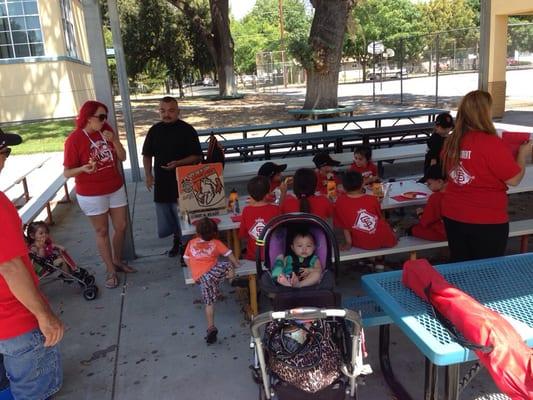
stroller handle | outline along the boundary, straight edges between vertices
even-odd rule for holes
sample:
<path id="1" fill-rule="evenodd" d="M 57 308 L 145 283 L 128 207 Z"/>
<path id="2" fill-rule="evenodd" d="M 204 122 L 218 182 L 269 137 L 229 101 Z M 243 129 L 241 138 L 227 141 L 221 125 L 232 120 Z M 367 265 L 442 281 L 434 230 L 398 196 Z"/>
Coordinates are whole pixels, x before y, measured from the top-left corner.
<path id="1" fill-rule="evenodd" d="M 264 325 L 275 320 L 291 320 L 310 319 L 314 320 L 321 319 L 325 319 L 331 317 L 340 317 L 350 321 L 353 323 L 355 331 L 359 331 L 362 326 L 360 315 L 355 311 L 347 309 L 322 309 L 310 307 L 302 307 L 283 311 L 266 312 L 258 315 L 253 318 L 251 326 L 251 333 L 254 338 L 260 338 L 260 334 L 259 329 Z"/>

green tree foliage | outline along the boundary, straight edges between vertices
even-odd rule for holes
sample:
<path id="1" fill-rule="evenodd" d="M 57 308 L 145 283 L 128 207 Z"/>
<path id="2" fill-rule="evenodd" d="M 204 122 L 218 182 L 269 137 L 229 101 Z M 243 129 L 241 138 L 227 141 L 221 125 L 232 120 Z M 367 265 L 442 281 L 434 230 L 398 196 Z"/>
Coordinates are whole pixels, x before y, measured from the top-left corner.
<path id="1" fill-rule="evenodd" d="M 120 0 L 120 14 L 122 35 L 126 58 L 127 67 L 130 78 L 134 80 L 141 75 L 146 78 L 151 77 L 157 81 L 163 78 L 172 78 L 181 85 L 184 77 L 188 75 L 191 68 L 193 57 L 193 50 L 187 35 L 187 30 L 183 28 L 187 26 L 185 18 L 165 0 Z"/>
<path id="2" fill-rule="evenodd" d="M 256 53 L 281 50 L 280 21 L 279 17 L 278 0 L 261 0 L 256 2 L 251 12 L 240 21 L 232 20 L 232 30 L 235 43 L 235 65 L 238 73 L 254 73 L 256 69 Z M 299 58 L 299 43 L 307 41 L 312 18 L 306 9 L 302 0 L 283 0 L 283 7 L 285 43 L 289 58 Z"/>
<path id="3" fill-rule="evenodd" d="M 344 56 L 354 57 L 363 67 L 364 73 L 366 68 L 372 61 L 372 55 L 367 53 L 367 45 L 374 41 L 382 41 L 385 47 L 394 50 L 395 54 L 394 61 L 398 62 L 402 52 L 401 48 L 403 43 L 403 53 L 405 57 L 412 59 L 417 58 L 423 46 L 423 40 L 419 35 L 424 29 L 421 19 L 421 10 L 409 0 L 360 0 L 353 9 L 348 22 L 348 29 L 344 45 Z M 382 61 L 378 56 L 376 62 Z"/>
<path id="4" fill-rule="evenodd" d="M 508 29 L 508 41 L 507 52 L 508 56 L 514 56 L 514 51 L 530 51 L 533 47 L 533 16 L 521 16 L 519 17 L 510 17 L 508 21 L 509 24 Z M 519 24 L 514 26 L 510 24 Z"/>

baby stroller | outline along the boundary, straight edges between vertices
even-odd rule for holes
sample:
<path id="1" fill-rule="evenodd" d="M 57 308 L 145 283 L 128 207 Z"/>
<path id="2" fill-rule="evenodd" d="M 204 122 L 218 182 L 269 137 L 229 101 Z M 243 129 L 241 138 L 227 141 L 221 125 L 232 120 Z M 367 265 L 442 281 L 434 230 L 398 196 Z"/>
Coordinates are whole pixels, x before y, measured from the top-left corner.
<path id="1" fill-rule="evenodd" d="M 39 257 L 30 252 L 29 255 L 40 281 L 43 281 L 44 279 L 54 277 L 66 283 L 70 283 L 77 282 L 83 290 L 82 295 L 88 301 L 96 299 L 98 292 L 98 288 L 95 284 L 95 277 L 89 274 L 87 270 L 77 266 L 71 256 L 65 251 L 61 249 L 60 255 L 67 265 L 69 270 L 68 272 L 57 266 L 51 261 L 45 258 Z"/>
<path id="2" fill-rule="evenodd" d="M 326 222 L 313 215 L 304 213 L 293 213 L 276 217 L 265 226 L 257 243 L 264 247 L 264 263 L 259 249 L 256 255 L 258 280 L 261 290 L 267 292 L 274 310 L 260 314 L 253 319 L 251 325 L 253 359 L 251 367 L 254 380 L 259 386 L 259 399 L 291 399 L 321 399 L 334 400 L 357 398 L 358 377 L 371 372 L 370 366 L 364 364 L 362 323 L 358 313 L 340 308 L 341 298 L 334 290 L 334 272 L 338 269 L 339 253 L 334 234 Z M 323 280 L 320 284 L 301 289 L 278 287 L 272 283 L 271 269 L 278 254 L 286 254 L 288 232 L 303 225 L 315 238 L 315 254 L 319 257 L 323 270 Z"/>

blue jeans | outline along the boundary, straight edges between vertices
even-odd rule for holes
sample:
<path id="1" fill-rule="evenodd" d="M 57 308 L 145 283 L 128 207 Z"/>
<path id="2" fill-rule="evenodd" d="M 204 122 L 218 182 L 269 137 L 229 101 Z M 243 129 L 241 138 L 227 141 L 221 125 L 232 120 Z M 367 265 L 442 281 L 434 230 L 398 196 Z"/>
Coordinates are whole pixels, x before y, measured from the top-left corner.
<path id="1" fill-rule="evenodd" d="M 10 382 L 10 388 L 14 398 L 18 400 L 43 400 L 48 398 L 59 390 L 62 384 L 62 368 L 59 350 L 59 346 L 48 347 L 44 347 L 44 343 L 45 339 L 40 330 L 36 329 L 27 333 L 5 340 L 0 340 L 0 352 L 4 358 L 4 366 Z"/>
<path id="2" fill-rule="evenodd" d="M 179 215 L 177 204 L 176 202 L 172 203 L 164 203 L 156 202 L 155 204 L 157 221 L 158 230 L 158 234 L 159 238 L 163 238 L 172 235 L 174 235 L 181 238 L 180 216 Z"/>

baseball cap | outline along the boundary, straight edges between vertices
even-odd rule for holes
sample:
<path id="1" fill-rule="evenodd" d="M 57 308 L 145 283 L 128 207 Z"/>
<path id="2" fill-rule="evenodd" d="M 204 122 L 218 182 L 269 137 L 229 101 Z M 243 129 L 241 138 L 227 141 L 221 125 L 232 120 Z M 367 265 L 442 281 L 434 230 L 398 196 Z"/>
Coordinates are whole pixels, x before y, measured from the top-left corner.
<path id="1" fill-rule="evenodd" d="M 337 166 L 341 164 L 342 163 L 331 158 L 329 154 L 326 152 L 319 152 L 313 157 L 313 161 L 316 167 L 319 168 L 326 166 Z"/>
<path id="2" fill-rule="evenodd" d="M 445 180 L 445 176 L 442 170 L 442 166 L 437 164 L 436 165 L 432 165 L 427 168 L 424 175 L 418 182 L 424 183 L 429 179 L 436 179 L 434 180 L 440 179 Z"/>
<path id="3" fill-rule="evenodd" d="M 258 171 L 258 175 L 263 176 L 270 178 L 277 174 L 282 172 L 283 171 L 287 168 L 287 164 L 278 164 L 271 162 L 266 162 L 260 167 Z"/>
<path id="4" fill-rule="evenodd" d="M 0 127 L 0 150 L 4 149 L 5 147 L 17 145 L 21 143 L 22 143 L 22 139 L 20 135 L 4 132 Z"/>
<path id="5" fill-rule="evenodd" d="M 435 121 L 435 125 L 439 125 L 443 128 L 452 128 L 454 127 L 454 123 L 453 118 L 449 113 L 441 113 L 436 117 Z"/>

